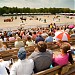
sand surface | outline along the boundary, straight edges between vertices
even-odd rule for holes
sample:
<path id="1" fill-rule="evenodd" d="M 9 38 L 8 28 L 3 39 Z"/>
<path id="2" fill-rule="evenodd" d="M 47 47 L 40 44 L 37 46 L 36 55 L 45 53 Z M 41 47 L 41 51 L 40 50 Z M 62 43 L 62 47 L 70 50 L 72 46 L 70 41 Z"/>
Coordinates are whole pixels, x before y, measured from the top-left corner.
<path id="1" fill-rule="evenodd" d="M 5 19 L 11 18 L 11 16 L 0 16 L 0 30 L 14 30 L 22 26 L 25 28 L 40 27 L 38 26 L 43 27 L 47 26 L 52 23 L 56 23 L 57 25 L 61 25 L 66 24 L 64 25 L 68 24 L 66 25 L 71 24 L 75 24 L 75 18 L 71 19 L 69 18 L 64 17 L 66 16 L 60 15 L 60 17 L 54 19 L 53 21 L 53 18 L 57 16 L 53 15 L 37 15 L 39 16 L 35 15 L 33 19 L 31 16 L 28 16 L 23 16 L 24 19 L 26 17 L 27 19 L 25 22 L 23 19 L 23 24 L 22 21 L 20 19 L 21 16 L 17 16 L 17 18 L 16 20 L 14 15 L 13 18 L 15 19 L 11 22 L 4 22 L 4 18 Z M 39 20 L 35 20 L 37 16 L 38 19 L 42 18 L 41 19 L 40 22 Z M 44 23 L 44 19 L 46 19 L 46 23 Z M 29 19 L 32 18 L 32 20 Z M 60 18 L 60 22 L 59 20 Z"/>

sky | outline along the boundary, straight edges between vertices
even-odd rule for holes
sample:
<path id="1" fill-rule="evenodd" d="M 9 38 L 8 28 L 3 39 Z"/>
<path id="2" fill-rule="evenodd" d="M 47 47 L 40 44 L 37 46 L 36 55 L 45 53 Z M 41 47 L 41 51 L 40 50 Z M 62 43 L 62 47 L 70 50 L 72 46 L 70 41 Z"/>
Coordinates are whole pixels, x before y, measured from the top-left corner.
<path id="1" fill-rule="evenodd" d="M 75 11 L 75 0 L 0 0 L 0 7 L 6 6 L 11 7 L 17 7 L 21 8 L 25 7 L 36 8 L 46 8 L 44 7 L 48 8 L 50 7 L 63 8 L 67 8 L 74 9 Z"/>

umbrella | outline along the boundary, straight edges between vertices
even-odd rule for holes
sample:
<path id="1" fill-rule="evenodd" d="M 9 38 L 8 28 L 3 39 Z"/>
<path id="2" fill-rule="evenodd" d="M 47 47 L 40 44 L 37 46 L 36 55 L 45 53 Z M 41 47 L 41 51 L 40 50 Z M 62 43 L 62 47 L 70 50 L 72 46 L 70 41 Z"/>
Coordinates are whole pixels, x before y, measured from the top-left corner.
<path id="1" fill-rule="evenodd" d="M 70 39 L 70 35 L 66 32 L 60 32 L 60 33 L 56 35 L 56 38 L 62 41 L 68 41 Z"/>
<path id="2" fill-rule="evenodd" d="M 56 38 L 57 36 L 58 35 L 64 31 L 58 30 L 60 31 L 56 31 L 55 34 L 54 38 L 53 36 L 53 41 L 57 41 L 56 42 L 61 39 Z"/>
<path id="3" fill-rule="evenodd" d="M 74 27 L 73 23 L 72 25 L 69 25 L 69 28 L 74 28 Z"/>

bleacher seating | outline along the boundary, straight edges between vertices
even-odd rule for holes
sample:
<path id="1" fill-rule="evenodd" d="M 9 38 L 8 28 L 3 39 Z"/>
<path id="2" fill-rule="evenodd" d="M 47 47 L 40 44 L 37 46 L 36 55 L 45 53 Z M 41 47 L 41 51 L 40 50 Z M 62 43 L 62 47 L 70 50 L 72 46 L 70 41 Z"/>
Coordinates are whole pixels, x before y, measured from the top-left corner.
<path id="1" fill-rule="evenodd" d="M 68 42 L 72 45 L 75 45 L 75 38 L 71 38 Z"/>
<path id="2" fill-rule="evenodd" d="M 72 65 L 70 64 L 62 67 L 58 66 L 52 68 L 39 72 L 35 74 L 32 75 L 69 75 L 73 72 L 75 71 L 75 63 Z M 5 60 L 10 60 L 10 58 L 13 58 L 14 60 L 18 59 L 17 54 L 17 53 L 19 49 L 17 48 L 13 49 L 14 47 L 14 42 L 8 42 L 10 41 L 6 42 L 2 42 L 9 48 L 12 48 L 10 50 L 2 51 L 0 53 L 0 58 L 4 59 Z M 57 48 L 59 48 L 58 45 L 57 46 L 55 42 L 53 42 L 49 43 L 51 42 L 47 43 L 47 48 L 53 50 Z M 27 56 L 28 56 L 35 50 L 35 46 L 29 46 L 25 47 L 26 53 L 27 51 Z M 75 39 L 70 39 L 68 42 L 72 45 L 74 45 L 75 43 Z"/>
<path id="3" fill-rule="evenodd" d="M 18 59 L 17 56 L 18 50 L 20 49 L 16 48 L 13 48 L 5 51 L 1 51 L 0 54 L 0 58 L 4 59 L 5 60 L 10 60 L 10 58 L 11 58 L 15 59 L 13 60 Z M 25 49 L 27 53 L 27 57 L 28 56 L 35 50 L 35 46 L 28 46 L 30 47 L 26 47 Z"/>
<path id="4" fill-rule="evenodd" d="M 15 46 L 14 45 L 15 41 L 7 41 L 2 43 L 8 47 L 6 48 L 14 48 Z M 20 40 L 24 42 L 24 46 L 26 44 L 26 40 L 22 39 Z"/>
<path id="5" fill-rule="evenodd" d="M 59 48 L 59 46 L 55 43 L 57 42 L 50 42 L 46 43 L 47 45 L 47 49 L 53 50 Z"/>
<path id="6" fill-rule="evenodd" d="M 6 48 L 14 48 L 14 42 L 16 41 L 7 41 L 2 43 L 8 47 Z"/>
<path id="7" fill-rule="evenodd" d="M 17 57 L 17 53 L 19 49 L 15 48 L 16 49 L 5 50 L 7 51 L 1 51 L 0 54 L 0 58 L 4 59 L 5 60 L 10 60 L 10 58 L 11 58 L 16 59 Z M 15 55 L 15 58 L 14 57 Z"/>

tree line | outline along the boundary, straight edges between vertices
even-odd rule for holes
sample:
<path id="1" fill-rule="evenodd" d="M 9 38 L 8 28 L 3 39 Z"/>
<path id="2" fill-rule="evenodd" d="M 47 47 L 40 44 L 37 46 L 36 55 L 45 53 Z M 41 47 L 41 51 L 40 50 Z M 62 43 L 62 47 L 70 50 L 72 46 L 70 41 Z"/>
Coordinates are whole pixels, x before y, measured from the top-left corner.
<path id="1" fill-rule="evenodd" d="M 5 7 L 0 7 L 0 15 L 3 15 L 5 12 L 7 14 L 12 13 L 10 14 L 17 13 L 49 13 L 53 14 L 60 13 L 75 13 L 75 10 L 72 10 L 68 8 L 50 8 L 52 7 L 48 8 L 41 8 L 35 9 L 37 8 L 32 8 L 26 7 L 28 8 L 23 7 L 25 8 L 12 7 L 13 8 L 9 7 L 3 6 Z"/>

